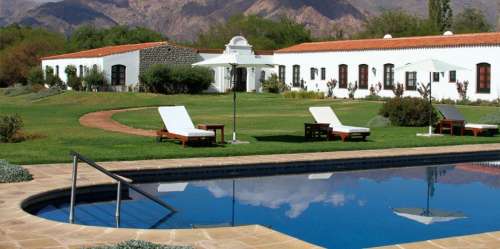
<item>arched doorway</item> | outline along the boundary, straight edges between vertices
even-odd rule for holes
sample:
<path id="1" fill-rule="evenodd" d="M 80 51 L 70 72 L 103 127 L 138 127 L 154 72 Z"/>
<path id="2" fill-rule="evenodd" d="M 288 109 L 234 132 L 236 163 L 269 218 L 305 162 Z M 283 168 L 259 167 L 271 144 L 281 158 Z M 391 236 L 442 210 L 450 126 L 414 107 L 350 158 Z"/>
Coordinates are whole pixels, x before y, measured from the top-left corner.
<path id="1" fill-rule="evenodd" d="M 237 68 L 236 71 L 236 79 L 235 90 L 238 92 L 246 92 L 247 90 L 247 69 L 245 68 Z"/>

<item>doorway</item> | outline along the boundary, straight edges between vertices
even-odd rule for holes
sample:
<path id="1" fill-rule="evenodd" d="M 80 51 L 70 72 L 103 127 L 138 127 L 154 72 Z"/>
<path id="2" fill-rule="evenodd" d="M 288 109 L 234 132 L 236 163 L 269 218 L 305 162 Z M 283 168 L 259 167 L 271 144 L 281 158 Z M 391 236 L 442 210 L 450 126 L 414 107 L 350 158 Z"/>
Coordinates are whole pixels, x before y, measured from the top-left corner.
<path id="1" fill-rule="evenodd" d="M 240 92 L 246 92 L 247 90 L 247 69 L 245 68 L 236 68 L 236 78 L 235 91 Z"/>

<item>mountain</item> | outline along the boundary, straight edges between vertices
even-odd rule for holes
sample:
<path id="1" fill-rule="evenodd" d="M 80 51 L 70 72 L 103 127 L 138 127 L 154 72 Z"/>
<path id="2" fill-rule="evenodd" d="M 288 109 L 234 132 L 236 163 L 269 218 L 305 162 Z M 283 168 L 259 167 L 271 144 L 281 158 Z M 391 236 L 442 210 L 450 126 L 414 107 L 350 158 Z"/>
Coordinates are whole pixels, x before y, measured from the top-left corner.
<path id="1" fill-rule="evenodd" d="M 40 0 L 0 0 L 0 25 L 15 23 L 32 26 L 42 26 L 59 32 L 70 33 L 79 26 L 85 24 L 92 24 L 102 27 L 107 27 L 115 25 L 144 26 L 162 33 L 173 40 L 194 40 L 200 31 L 206 30 L 215 23 L 224 21 L 229 17 L 236 14 L 255 14 L 268 18 L 275 19 L 285 15 L 294 19 L 310 28 L 315 36 L 321 36 L 333 34 L 335 27 L 340 27 L 349 33 L 359 30 L 363 22 L 368 16 L 377 14 L 386 9 L 403 9 L 424 16 L 427 11 L 426 0 L 402 0 L 398 1 L 388 0 L 167 0 L 62 0 L 40 4 Z M 471 6 L 482 9 L 488 16 L 491 22 L 494 23 L 497 7 L 500 0 L 453 0 L 455 11 Z"/>

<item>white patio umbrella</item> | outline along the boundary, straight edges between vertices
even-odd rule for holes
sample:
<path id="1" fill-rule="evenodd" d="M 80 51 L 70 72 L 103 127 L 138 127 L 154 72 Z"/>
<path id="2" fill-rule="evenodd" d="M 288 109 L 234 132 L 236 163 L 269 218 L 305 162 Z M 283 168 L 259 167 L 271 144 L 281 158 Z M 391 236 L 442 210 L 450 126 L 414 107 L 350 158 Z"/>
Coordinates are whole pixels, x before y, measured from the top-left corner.
<path id="1" fill-rule="evenodd" d="M 242 68 L 253 67 L 257 68 L 270 67 L 274 67 L 274 65 L 271 58 L 266 58 L 261 56 L 255 55 L 241 55 L 237 53 L 227 53 L 216 57 L 193 64 L 193 66 L 216 67 L 232 67 L 232 79 L 233 101 L 233 138 L 231 142 L 233 144 L 245 143 L 237 140 L 236 131 L 236 93 L 235 89 L 236 83 L 236 68 Z"/>
<path id="2" fill-rule="evenodd" d="M 468 71 L 470 70 L 460 66 L 450 64 L 439 60 L 433 59 L 427 59 L 425 60 L 419 61 L 412 63 L 406 65 L 395 69 L 396 71 L 409 72 L 413 72 L 424 71 L 429 72 L 429 98 L 431 109 L 432 107 L 432 73 L 442 73 L 452 71 Z M 431 110 L 429 120 L 429 132 L 426 136 L 432 137 L 432 108 Z"/>
<path id="3" fill-rule="evenodd" d="M 434 209 L 412 208 L 397 208 L 393 210 L 394 214 L 423 224 L 428 225 L 435 223 L 442 222 L 447 222 L 459 219 L 463 219 L 466 218 L 462 213 L 458 212 L 451 212 Z"/>

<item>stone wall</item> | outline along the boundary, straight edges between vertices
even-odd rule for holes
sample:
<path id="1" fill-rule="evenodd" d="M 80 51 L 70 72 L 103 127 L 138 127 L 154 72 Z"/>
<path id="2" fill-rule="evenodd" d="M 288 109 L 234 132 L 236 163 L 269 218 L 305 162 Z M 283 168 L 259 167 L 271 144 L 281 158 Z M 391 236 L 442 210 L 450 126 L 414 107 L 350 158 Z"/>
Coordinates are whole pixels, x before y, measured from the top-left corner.
<path id="1" fill-rule="evenodd" d="M 148 69 L 151 66 L 156 64 L 175 65 L 190 65 L 197 62 L 201 61 L 203 59 L 199 55 L 194 49 L 169 45 L 162 46 L 144 49 L 140 50 L 140 67 L 139 72 L 141 73 Z"/>

